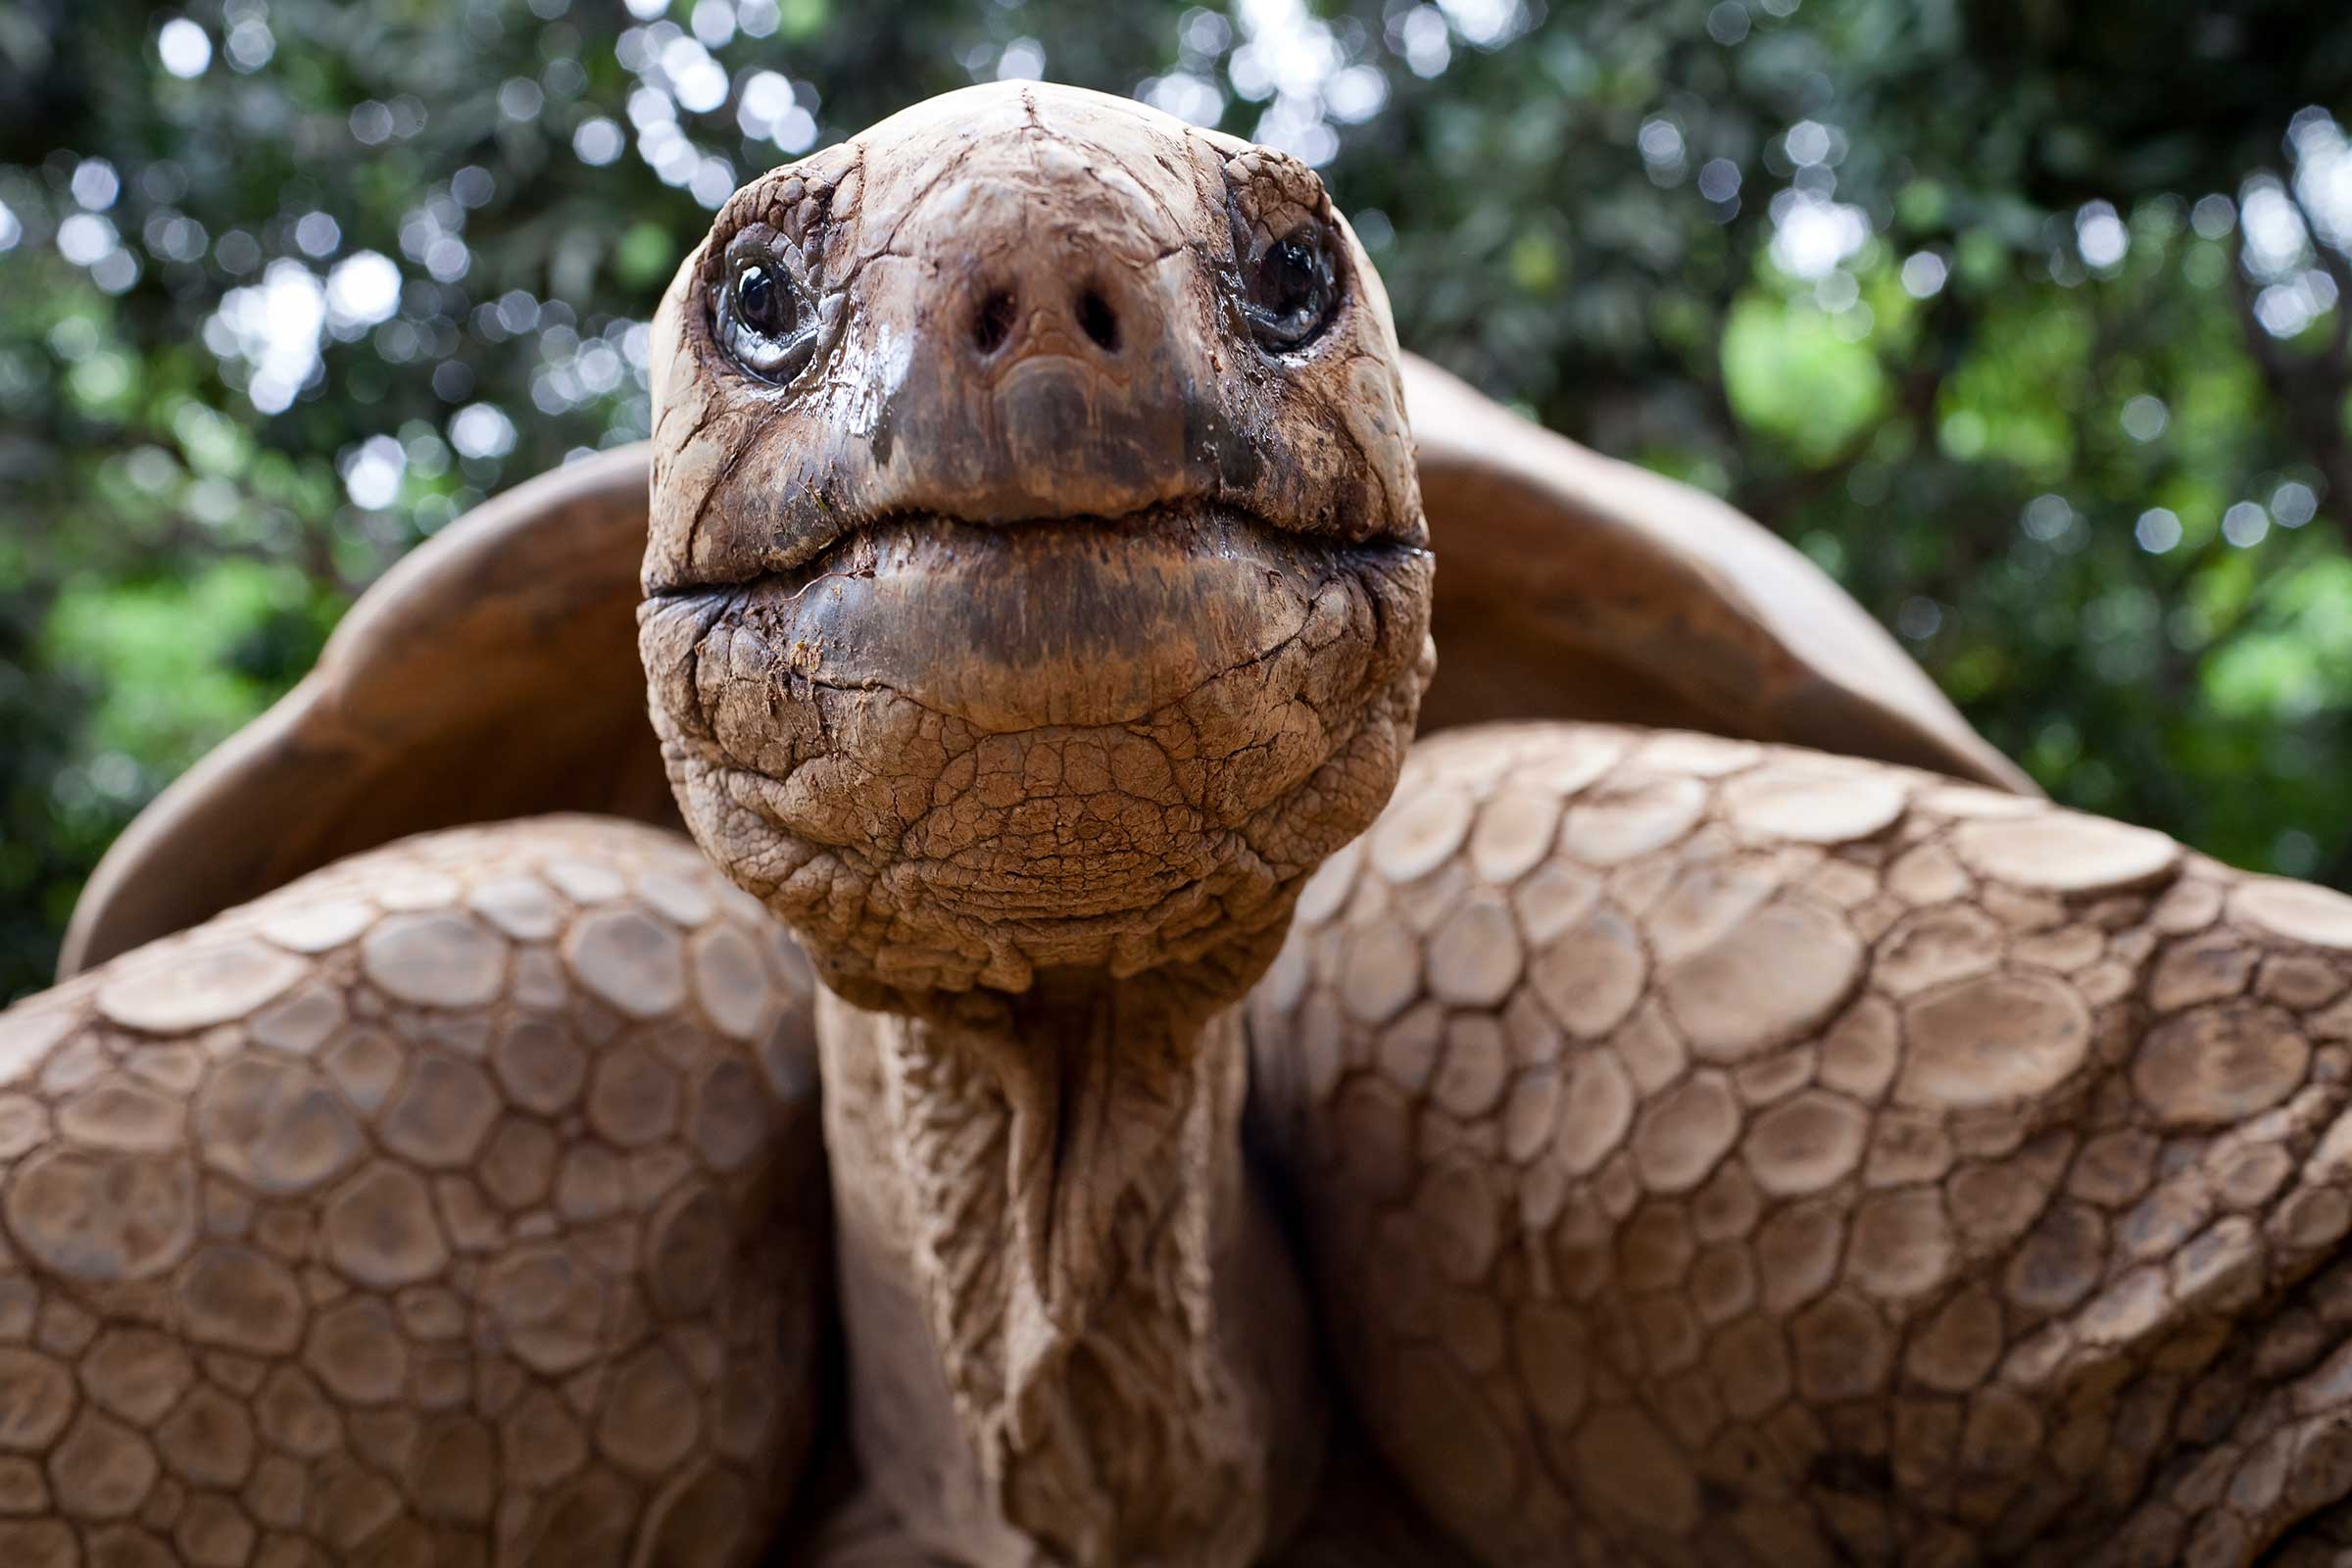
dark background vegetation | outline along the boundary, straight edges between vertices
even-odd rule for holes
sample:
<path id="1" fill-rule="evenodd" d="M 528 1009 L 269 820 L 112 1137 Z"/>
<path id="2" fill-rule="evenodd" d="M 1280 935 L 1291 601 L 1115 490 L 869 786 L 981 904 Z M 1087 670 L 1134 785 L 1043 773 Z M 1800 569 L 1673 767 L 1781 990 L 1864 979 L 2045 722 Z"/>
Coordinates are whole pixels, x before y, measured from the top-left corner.
<path id="1" fill-rule="evenodd" d="M 1226 10 L 1142 0 L 194 0 L 183 13 L 105 0 L 0 0 L 0 999 L 42 985 L 79 879 L 146 798 L 300 674 L 350 599 L 400 554 L 485 495 L 581 451 L 646 431 L 643 320 L 673 265 L 739 179 L 931 92 L 1001 74 L 1038 74 L 1136 94 L 1317 161 L 1385 270 L 1406 342 L 1576 437 L 1721 492 L 1806 550 L 1891 625 L 1984 732 L 2065 802 L 2157 825 L 2238 863 L 2352 885 L 2352 8 L 2305 3 L 2176 5 L 2151 0 L 1246 0 Z"/>

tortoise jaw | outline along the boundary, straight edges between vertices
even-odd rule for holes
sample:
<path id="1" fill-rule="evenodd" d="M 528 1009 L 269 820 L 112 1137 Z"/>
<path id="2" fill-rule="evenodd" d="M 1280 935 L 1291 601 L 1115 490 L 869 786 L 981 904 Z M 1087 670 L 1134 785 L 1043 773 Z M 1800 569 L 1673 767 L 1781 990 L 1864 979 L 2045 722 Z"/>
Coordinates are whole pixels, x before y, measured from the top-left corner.
<path id="1" fill-rule="evenodd" d="M 1403 542 L 1346 544 L 1270 530 L 1232 513 L 1191 512 L 1126 519 L 1116 526 L 983 526 L 913 517 L 862 529 L 802 567 L 742 583 L 657 595 L 641 605 L 639 640 L 666 762 L 688 825 L 718 864 L 796 926 L 830 984 L 869 1005 L 916 1006 L 915 998 L 983 987 L 1019 992 L 1037 967 L 1072 965 L 1121 974 L 1202 962 L 1241 939 L 1253 964 L 1302 876 L 1367 822 L 1393 783 L 1428 673 L 1428 552 Z"/>

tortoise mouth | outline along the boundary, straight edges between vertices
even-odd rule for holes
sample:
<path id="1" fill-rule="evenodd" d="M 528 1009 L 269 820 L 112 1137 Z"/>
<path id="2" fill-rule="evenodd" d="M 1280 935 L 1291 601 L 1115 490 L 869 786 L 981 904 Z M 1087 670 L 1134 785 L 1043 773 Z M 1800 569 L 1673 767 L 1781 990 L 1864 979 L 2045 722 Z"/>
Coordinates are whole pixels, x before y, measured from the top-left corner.
<path id="1" fill-rule="evenodd" d="M 697 643 L 723 642 L 735 673 L 839 689 L 888 690 L 985 731 L 1143 722 L 1231 675 L 1298 648 L 1307 654 L 1344 642 L 1376 642 L 1391 583 L 1426 564 L 1427 551 L 1399 538 L 1348 541 L 1277 527 L 1230 508 L 1161 507 L 1114 517 L 1076 516 L 979 524 L 929 514 L 904 514 L 853 527 L 800 564 L 731 584 L 667 591 L 648 600 L 648 617 L 681 614 L 701 621 Z"/>
<path id="2" fill-rule="evenodd" d="M 818 505 L 810 517 L 798 507 L 774 528 L 766 548 L 720 563 L 700 563 L 680 579 L 649 587 L 648 598 L 664 598 L 767 580 L 790 580 L 881 542 L 918 529 L 947 538 L 1064 536 L 1066 542 L 1155 538 L 1180 548 L 1187 542 L 1215 548 L 1220 532 L 1249 533 L 1269 542 L 1294 541 L 1373 552 L 1427 549 L 1427 536 L 1416 514 L 1410 529 L 1380 532 L 1342 516 L 1290 522 L 1212 500 L 1193 498 L 1161 502 L 1121 514 L 1046 514 L 1006 516 L 974 516 L 924 509 L 893 510 L 865 515 Z"/>

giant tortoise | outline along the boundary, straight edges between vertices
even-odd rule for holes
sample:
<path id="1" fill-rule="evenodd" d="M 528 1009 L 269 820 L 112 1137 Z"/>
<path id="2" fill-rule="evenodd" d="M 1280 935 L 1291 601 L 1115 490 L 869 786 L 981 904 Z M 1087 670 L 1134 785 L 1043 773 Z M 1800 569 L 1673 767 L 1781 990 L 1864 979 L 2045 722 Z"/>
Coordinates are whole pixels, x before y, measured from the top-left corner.
<path id="1" fill-rule="evenodd" d="M 1727 507 L 1546 434 L 1397 349 L 1380 281 L 1312 172 L 1290 158 L 1111 98 L 1023 83 L 954 93 L 748 184 L 727 203 L 658 311 L 652 442 L 519 486 L 423 547 L 361 601 L 305 683 L 164 796 L 116 847 L 77 910 L 61 985 L 0 1016 L 0 1564 L 32 1565 L 1448 1564 L 2295 1564 L 2336 1561 L 2352 1455 L 2352 900 L 2222 867 L 2152 832 L 2049 807 L 1825 577 Z"/>

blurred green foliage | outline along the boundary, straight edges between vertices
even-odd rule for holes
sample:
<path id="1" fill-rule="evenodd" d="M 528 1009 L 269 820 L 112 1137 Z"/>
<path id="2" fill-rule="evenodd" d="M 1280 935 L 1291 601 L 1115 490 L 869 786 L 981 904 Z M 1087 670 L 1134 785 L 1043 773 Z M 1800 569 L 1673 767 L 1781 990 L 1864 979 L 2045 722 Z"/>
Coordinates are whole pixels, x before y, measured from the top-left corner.
<path id="1" fill-rule="evenodd" d="M 143 801 L 307 669 L 341 608 L 403 551 L 501 485 L 646 428 L 643 321 L 675 262 L 739 178 L 928 94 L 997 74 L 1039 74 L 1136 94 L 1318 162 L 1382 266 L 1406 342 L 1577 437 L 1719 491 L 1796 542 L 1892 625 L 1983 729 L 2066 802 L 2161 826 L 2235 862 L 2352 884 L 2352 12 L 2277 0 L 2219 6 L 2006 0 L 1244 0 L 1227 11 L 1153 0 L 197 0 L 181 13 L 106 0 L 0 0 L 0 999 L 41 985 L 81 877 Z"/>

